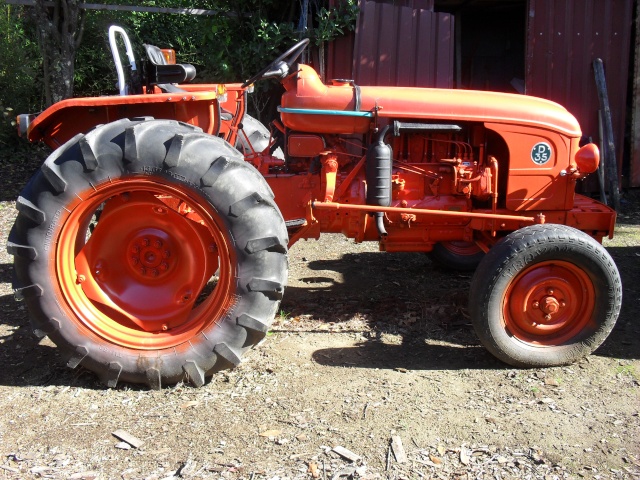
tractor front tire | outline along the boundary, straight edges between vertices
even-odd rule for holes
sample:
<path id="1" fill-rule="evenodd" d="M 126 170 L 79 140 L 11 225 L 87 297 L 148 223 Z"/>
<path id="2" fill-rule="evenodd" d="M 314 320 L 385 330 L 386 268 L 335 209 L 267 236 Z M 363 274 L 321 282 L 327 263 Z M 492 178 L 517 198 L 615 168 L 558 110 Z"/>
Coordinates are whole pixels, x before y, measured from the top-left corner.
<path id="1" fill-rule="evenodd" d="M 621 280 L 614 262 L 602 245 L 581 231 L 563 225 L 546 224 L 525 227 L 510 234 L 493 246 L 480 264 L 472 280 L 469 299 L 470 313 L 475 330 L 483 344 L 494 356 L 513 366 L 530 368 L 558 366 L 572 363 L 588 355 L 601 345 L 614 327 L 621 306 L 622 292 Z"/>
<path id="2" fill-rule="evenodd" d="M 18 216 L 9 237 L 8 252 L 14 255 L 16 296 L 26 300 L 35 334 L 48 337 L 67 354 L 69 367 L 85 366 L 111 388 L 121 381 L 147 384 L 152 389 L 186 380 L 200 387 L 213 372 L 238 365 L 244 352 L 264 338 L 278 308 L 287 279 L 287 230 L 265 179 L 229 144 L 190 125 L 173 121 L 144 118 L 114 122 L 77 136 L 55 151 L 23 190 L 17 201 Z"/>

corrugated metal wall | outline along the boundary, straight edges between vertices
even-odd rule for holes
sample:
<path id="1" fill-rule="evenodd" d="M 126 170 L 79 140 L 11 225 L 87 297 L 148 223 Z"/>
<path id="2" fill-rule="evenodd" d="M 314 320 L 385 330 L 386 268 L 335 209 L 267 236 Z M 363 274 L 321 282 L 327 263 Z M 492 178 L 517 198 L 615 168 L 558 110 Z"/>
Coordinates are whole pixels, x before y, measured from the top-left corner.
<path id="1" fill-rule="evenodd" d="M 584 134 L 599 140 L 597 111 L 599 107 L 593 72 L 592 63 L 595 58 L 602 58 L 605 66 L 607 86 L 612 115 L 619 170 L 622 164 L 623 143 L 626 113 L 626 104 L 633 0 L 529 0 L 528 13 L 526 66 L 526 93 L 555 101 L 561 104 L 574 114 L 580 123 Z"/>
<path id="2" fill-rule="evenodd" d="M 348 38 L 330 45 L 327 72 L 327 78 L 353 78 L 358 84 L 367 85 L 415 86 L 449 88 L 453 87 L 454 31 L 454 19 L 450 14 L 433 12 L 433 0 L 419 0 L 399 2 L 365 0 L 360 2 L 360 9 L 353 50 L 349 52 Z M 351 53 L 351 66 L 350 73 L 345 66 L 346 56 Z"/>
<path id="3" fill-rule="evenodd" d="M 348 35 L 337 38 L 333 41 L 328 43 L 328 50 L 326 68 L 326 76 L 325 80 L 336 79 L 353 79 L 353 71 L 352 71 L 354 56 L 354 50 L 355 34 L 350 32 Z"/>
<path id="4" fill-rule="evenodd" d="M 592 63 L 595 58 L 602 58 L 605 66 L 619 168 L 622 172 L 624 128 L 627 115 L 627 86 L 629 75 L 629 54 L 633 17 L 633 0 L 527 0 L 527 13 L 525 75 L 526 93 L 553 100 L 563 105 L 577 117 L 584 133 L 599 142 L 597 113 L 599 108 L 593 73 Z M 355 35 L 330 43 L 327 65 L 327 78 L 350 78 L 362 85 L 390 85 L 452 88 L 454 84 L 454 16 L 448 13 L 434 12 L 434 0 L 361 0 L 359 18 Z M 632 179 L 626 183 L 630 186 L 640 186 Z M 633 165 L 632 174 L 640 170 L 640 165 Z M 587 188 L 595 191 L 595 182 Z M 640 162 L 640 155 L 631 162 Z"/>

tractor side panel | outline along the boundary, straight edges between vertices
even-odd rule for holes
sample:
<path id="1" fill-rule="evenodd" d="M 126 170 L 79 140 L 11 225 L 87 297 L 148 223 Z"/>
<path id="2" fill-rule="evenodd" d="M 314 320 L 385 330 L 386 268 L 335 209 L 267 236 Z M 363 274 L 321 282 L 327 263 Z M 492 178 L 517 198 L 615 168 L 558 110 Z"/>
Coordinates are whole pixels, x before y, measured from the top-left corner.
<path id="1" fill-rule="evenodd" d="M 487 128 L 501 136 L 507 144 L 509 153 L 508 170 L 508 178 L 506 188 L 506 208 L 513 211 L 568 210 L 572 208 L 575 181 L 562 173 L 570 167 L 572 143 L 570 138 L 550 131 L 506 124 L 485 124 Z"/>
<path id="2" fill-rule="evenodd" d="M 310 206 L 310 202 L 320 197 L 321 193 L 321 180 L 319 175 L 267 175 L 265 177 L 275 196 L 276 201 L 285 221 L 293 221 L 306 218 L 308 214 Z"/>

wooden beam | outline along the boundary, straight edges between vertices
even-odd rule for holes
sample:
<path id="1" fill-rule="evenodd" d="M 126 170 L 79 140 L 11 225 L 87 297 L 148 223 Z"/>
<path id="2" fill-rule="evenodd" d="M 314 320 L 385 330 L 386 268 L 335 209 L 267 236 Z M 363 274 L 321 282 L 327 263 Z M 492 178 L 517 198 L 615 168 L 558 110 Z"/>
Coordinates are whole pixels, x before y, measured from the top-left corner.
<path id="1" fill-rule="evenodd" d="M 79 9 L 90 10 L 132 11 L 137 12 L 162 13 L 192 15 L 201 15 L 210 16 L 219 15 L 231 17 L 237 16 L 234 12 L 225 12 L 218 10 L 211 10 L 187 8 L 150 7 L 127 5 L 113 5 L 99 4 L 81 3 Z M 30 6 L 35 6 L 35 0 L 5 0 L 7 4 Z M 45 6 L 54 6 L 54 2 L 45 2 Z"/>
<path id="2" fill-rule="evenodd" d="M 603 136 L 602 140 L 603 148 L 603 157 L 605 172 L 605 177 L 612 200 L 612 206 L 618 213 L 620 210 L 620 201 L 619 180 L 613 130 L 612 117 L 609 101 L 603 62 L 601 58 L 596 58 L 593 63 L 596 87 L 598 94 L 603 124 Z"/>

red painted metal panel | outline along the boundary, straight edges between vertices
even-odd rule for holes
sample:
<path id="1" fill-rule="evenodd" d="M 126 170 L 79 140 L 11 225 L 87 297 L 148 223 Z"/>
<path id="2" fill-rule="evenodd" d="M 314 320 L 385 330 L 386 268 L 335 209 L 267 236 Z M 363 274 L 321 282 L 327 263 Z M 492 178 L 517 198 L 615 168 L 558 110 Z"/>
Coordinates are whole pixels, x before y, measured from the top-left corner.
<path id="1" fill-rule="evenodd" d="M 453 16 L 447 13 L 432 12 L 433 0 L 393 2 L 366 0 L 360 3 L 360 12 L 356 32 L 353 62 L 353 77 L 359 85 L 371 85 L 435 87 L 451 88 L 453 84 L 454 22 Z"/>
<path id="2" fill-rule="evenodd" d="M 633 0 L 529 0 L 527 36 L 526 80 L 526 93 L 553 100 L 563 105 L 576 116 L 581 125 L 583 134 L 599 140 L 597 111 L 599 107 L 592 66 L 594 58 L 602 58 L 605 66 L 609 98 L 613 118 L 616 152 L 620 171 L 622 162 L 628 74 L 628 66 L 632 21 Z"/>

